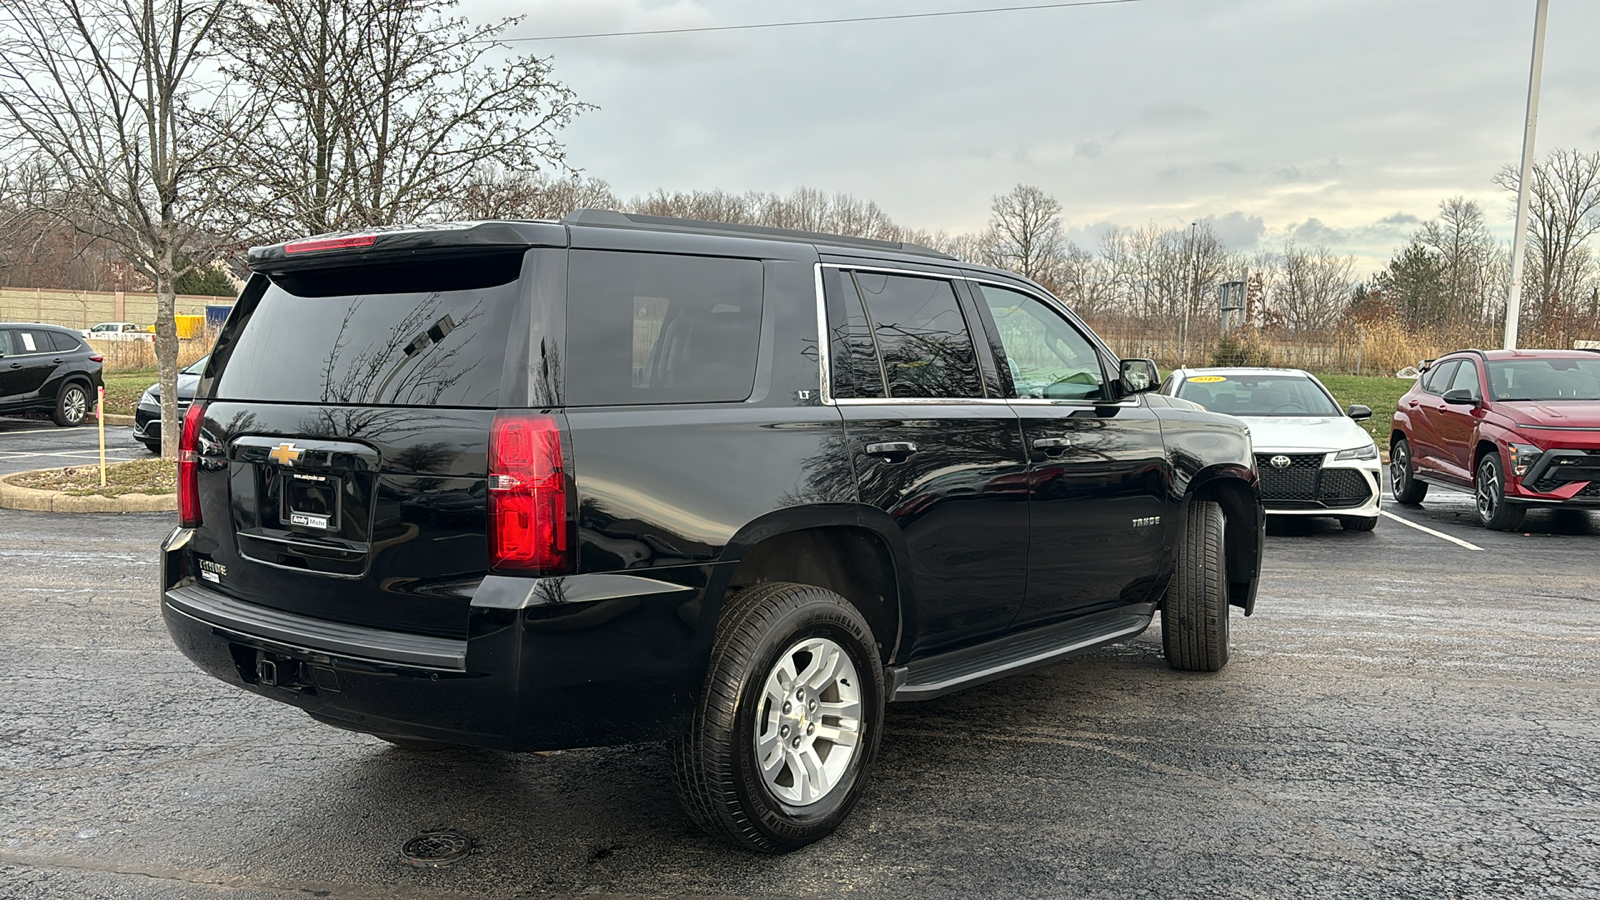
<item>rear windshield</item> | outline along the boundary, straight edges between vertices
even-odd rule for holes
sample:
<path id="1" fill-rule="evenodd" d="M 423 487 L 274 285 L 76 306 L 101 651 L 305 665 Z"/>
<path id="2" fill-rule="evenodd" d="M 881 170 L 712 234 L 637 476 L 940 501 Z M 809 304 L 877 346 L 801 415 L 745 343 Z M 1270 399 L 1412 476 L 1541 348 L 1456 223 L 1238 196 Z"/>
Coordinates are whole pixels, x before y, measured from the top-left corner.
<path id="1" fill-rule="evenodd" d="M 1309 377 L 1289 375 L 1236 375 L 1198 375 L 1189 377 L 1178 387 L 1177 396 L 1200 404 L 1209 410 L 1236 416 L 1342 416 L 1342 412 Z"/>
<path id="2" fill-rule="evenodd" d="M 1547 401 L 1572 400 L 1600 400 L 1600 359 L 1531 359 L 1488 363 L 1490 387 L 1494 400 L 1511 401 L 1524 400 Z"/>
<path id="3" fill-rule="evenodd" d="M 518 252 L 458 259 L 349 267 L 275 276 L 254 308 L 230 326 L 219 345 L 221 368 L 213 394 L 218 399 L 354 405 L 485 407 L 497 406 L 511 310 L 517 298 L 522 253 Z"/>

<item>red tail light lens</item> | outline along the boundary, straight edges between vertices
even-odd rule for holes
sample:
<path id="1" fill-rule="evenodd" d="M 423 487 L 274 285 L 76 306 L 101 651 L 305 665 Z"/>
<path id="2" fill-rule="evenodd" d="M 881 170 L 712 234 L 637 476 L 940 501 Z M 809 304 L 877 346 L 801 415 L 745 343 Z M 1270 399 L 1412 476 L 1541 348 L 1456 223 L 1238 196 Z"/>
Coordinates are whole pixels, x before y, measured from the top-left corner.
<path id="1" fill-rule="evenodd" d="M 91 355 L 87 358 L 91 361 L 99 363 L 103 363 L 104 359 L 103 355 L 96 353 Z"/>
<path id="2" fill-rule="evenodd" d="M 511 414 L 495 418 L 490 441 L 488 486 L 490 563 L 493 568 L 528 574 L 560 574 L 568 571 L 571 557 L 569 553 L 566 474 L 563 468 L 560 427 L 554 417 Z"/>
<path id="3" fill-rule="evenodd" d="M 284 248 L 286 253 L 294 253 L 342 249 L 354 249 L 370 247 L 375 244 L 376 234 L 361 235 L 307 240 L 288 243 Z"/>
<path id="4" fill-rule="evenodd" d="M 179 444 L 178 459 L 178 493 L 179 523 L 181 527 L 196 527 L 202 524 L 198 492 L 199 438 L 204 412 L 203 403 L 195 402 L 189 406 L 184 418 Z"/>

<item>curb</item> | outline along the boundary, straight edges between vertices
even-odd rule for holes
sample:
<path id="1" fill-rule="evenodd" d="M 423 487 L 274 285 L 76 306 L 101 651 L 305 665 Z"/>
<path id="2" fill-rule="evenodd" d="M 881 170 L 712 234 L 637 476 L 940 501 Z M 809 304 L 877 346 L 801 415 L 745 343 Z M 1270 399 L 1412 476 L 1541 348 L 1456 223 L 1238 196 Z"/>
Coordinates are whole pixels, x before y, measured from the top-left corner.
<path id="1" fill-rule="evenodd" d="M 43 470 L 34 470 L 30 472 L 17 472 L 0 478 L 0 508 L 42 512 L 69 513 L 120 513 L 175 512 L 177 508 L 177 495 L 126 494 L 118 497 L 68 495 L 62 492 L 25 488 L 9 483 L 10 478 Z"/>
<path id="2" fill-rule="evenodd" d="M 134 416 L 130 415 L 111 414 L 107 414 L 103 417 L 106 425 L 115 426 L 132 426 L 136 424 Z"/>

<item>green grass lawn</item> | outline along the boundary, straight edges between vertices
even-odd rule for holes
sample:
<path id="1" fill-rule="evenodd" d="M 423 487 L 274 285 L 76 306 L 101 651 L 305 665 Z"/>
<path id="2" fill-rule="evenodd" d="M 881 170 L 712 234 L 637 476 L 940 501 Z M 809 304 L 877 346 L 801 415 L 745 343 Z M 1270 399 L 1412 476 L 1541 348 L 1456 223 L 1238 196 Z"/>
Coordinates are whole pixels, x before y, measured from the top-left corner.
<path id="1" fill-rule="evenodd" d="M 106 391 L 105 410 L 107 414 L 128 415 L 134 414 L 139 398 L 145 389 L 158 380 L 158 373 L 155 369 L 109 372 L 103 374 Z"/>
<path id="2" fill-rule="evenodd" d="M 1393 414 L 1399 398 L 1415 383 L 1410 379 L 1381 376 L 1325 375 L 1316 375 L 1334 395 L 1342 406 L 1354 404 L 1366 405 L 1374 411 L 1372 418 L 1361 423 L 1382 449 L 1386 449 Z"/>

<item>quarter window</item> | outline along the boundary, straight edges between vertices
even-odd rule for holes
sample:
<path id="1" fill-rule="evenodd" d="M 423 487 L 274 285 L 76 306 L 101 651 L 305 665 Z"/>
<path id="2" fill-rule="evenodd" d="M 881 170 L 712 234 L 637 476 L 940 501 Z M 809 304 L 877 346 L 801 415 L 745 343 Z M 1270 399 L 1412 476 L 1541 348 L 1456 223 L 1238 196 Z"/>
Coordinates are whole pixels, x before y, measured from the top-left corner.
<path id="1" fill-rule="evenodd" d="M 1030 399 L 1107 400 L 1108 395 L 1098 353 L 1088 340 L 1057 313 L 1037 299 L 1017 291 L 979 284 L 981 295 L 994 321 L 1017 397 Z"/>
<path id="2" fill-rule="evenodd" d="M 573 406 L 743 401 L 752 393 L 762 313 L 763 266 L 758 260 L 576 250 L 570 252 L 566 345 L 566 401 Z"/>
<path id="3" fill-rule="evenodd" d="M 951 282 L 936 278 L 894 275 L 872 272 L 843 273 L 854 278 L 868 316 L 890 398 L 982 398 L 984 394 L 971 335 Z"/>

